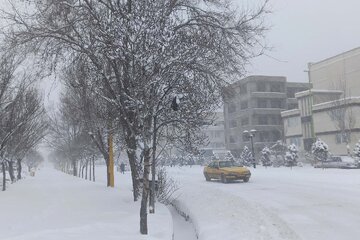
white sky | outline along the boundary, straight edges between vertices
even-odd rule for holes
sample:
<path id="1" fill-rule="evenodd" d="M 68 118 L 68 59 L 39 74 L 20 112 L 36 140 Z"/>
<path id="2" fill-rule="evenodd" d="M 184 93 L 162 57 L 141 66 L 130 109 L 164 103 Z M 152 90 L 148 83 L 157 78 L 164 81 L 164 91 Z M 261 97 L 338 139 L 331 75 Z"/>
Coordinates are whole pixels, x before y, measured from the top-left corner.
<path id="1" fill-rule="evenodd" d="M 360 46 L 360 29 L 358 25 L 360 22 L 360 0 L 270 0 L 270 5 L 272 13 L 267 16 L 266 22 L 271 28 L 267 35 L 267 44 L 274 48 L 266 54 L 272 57 L 263 56 L 253 60 L 251 65 L 248 69 L 248 74 L 277 75 L 286 76 L 289 81 L 299 81 L 303 82 L 307 81 L 307 74 L 303 71 L 307 69 L 307 62 L 316 62 L 354 48 Z M 265 1 L 263 0 L 231 0 L 240 5 L 245 4 L 250 7 Z M 0 0 L 0 8 L 4 8 L 8 0 Z M 53 96 L 49 96 L 51 102 Z"/>
<path id="2" fill-rule="evenodd" d="M 270 0 L 270 4 L 272 12 L 266 19 L 268 25 L 272 26 L 267 35 L 267 44 L 273 47 L 272 51 L 267 54 L 280 61 L 264 56 L 258 58 L 253 61 L 253 66 L 248 69 L 250 75 L 279 75 L 286 76 L 289 81 L 298 81 L 303 82 L 308 81 L 306 71 L 308 62 L 316 62 L 343 52 L 360 46 L 360 30 L 359 26 L 360 20 L 360 0 Z M 247 0 L 250 4 L 263 2 L 263 0 Z M 240 4 L 247 2 L 244 0 L 232 0 Z"/>

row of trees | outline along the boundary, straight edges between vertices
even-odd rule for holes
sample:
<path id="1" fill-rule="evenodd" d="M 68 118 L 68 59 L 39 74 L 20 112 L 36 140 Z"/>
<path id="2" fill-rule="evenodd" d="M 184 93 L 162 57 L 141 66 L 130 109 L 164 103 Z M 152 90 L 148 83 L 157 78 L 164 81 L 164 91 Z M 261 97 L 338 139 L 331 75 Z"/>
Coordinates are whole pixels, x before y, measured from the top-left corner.
<path id="1" fill-rule="evenodd" d="M 85 141 L 81 148 L 96 149 L 103 157 L 108 166 L 114 137 L 126 152 L 130 164 L 133 186 L 133 197 L 136 202 L 141 194 L 140 229 L 141 234 L 147 234 L 147 203 L 149 196 L 149 173 L 155 178 L 158 142 L 169 142 L 191 152 L 194 145 L 200 141 L 197 136 L 199 127 L 212 118 L 212 113 L 218 106 L 223 86 L 244 73 L 244 67 L 250 58 L 262 53 L 263 47 L 262 41 L 264 32 L 263 17 L 266 12 L 265 4 L 255 11 L 249 10 L 238 12 L 227 1 L 159 0 L 154 1 L 142 0 L 102 0 L 96 1 L 80 0 L 26 0 L 29 7 L 24 10 L 13 4 L 14 11 L 2 14 L 9 23 L 5 29 L 9 45 L 29 50 L 35 49 L 37 56 L 41 56 L 42 64 L 51 64 L 60 70 L 67 89 L 61 103 L 69 108 L 69 114 L 61 108 L 61 116 L 53 130 L 54 145 L 68 160 L 75 176 L 77 170 L 75 162 L 79 160 L 69 143 Z M 150 202 L 152 212 L 154 212 L 155 191 L 151 191 Z M 59 141 L 59 136 L 74 141 Z M 92 144 L 86 142 L 90 136 Z"/>
<path id="2" fill-rule="evenodd" d="M 46 119 L 41 97 L 38 91 L 33 86 L 34 76 L 25 72 L 22 66 L 24 59 L 13 53 L 1 48 L 0 53 L 0 146 L 0 163 L 2 175 L 2 190 L 6 191 L 7 174 L 12 183 L 22 178 L 22 165 L 24 160 L 29 169 L 34 168 L 42 161 L 42 157 L 36 150 L 37 146 L 46 133 L 47 127 Z"/>

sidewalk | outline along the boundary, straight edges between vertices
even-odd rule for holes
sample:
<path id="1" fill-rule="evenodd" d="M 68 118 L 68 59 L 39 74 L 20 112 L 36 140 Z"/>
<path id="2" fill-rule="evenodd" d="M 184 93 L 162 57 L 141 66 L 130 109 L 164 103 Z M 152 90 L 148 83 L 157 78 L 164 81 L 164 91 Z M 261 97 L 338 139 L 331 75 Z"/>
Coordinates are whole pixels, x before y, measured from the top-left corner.
<path id="1" fill-rule="evenodd" d="M 124 179 L 131 176 L 122 176 L 124 185 L 113 189 L 107 188 L 104 183 L 94 183 L 59 172 L 49 167 L 45 167 L 36 173 L 35 177 L 28 177 L 10 186 L 7 191 L 0 193 L 0 240 L 6 240 L 59 240 L 84 239 L 88 240 L 111 239 L 137 240 L 142 239 L 167 240 L 171 239 L 172 231 L 171 215 L 165 207 L 158 205 L 157 215 L 149 215 L 149 236 L 143 236 L 139 235 L 139 216 L 140 202 L 134 203 L 132 199 L 132 194 Z"/>

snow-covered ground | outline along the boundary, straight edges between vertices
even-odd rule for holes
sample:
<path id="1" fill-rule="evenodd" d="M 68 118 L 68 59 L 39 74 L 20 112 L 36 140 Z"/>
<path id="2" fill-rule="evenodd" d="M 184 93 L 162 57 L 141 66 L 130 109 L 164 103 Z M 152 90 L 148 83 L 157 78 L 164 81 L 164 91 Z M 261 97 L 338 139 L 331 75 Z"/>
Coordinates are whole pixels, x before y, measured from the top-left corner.
<path id="1" fill-rule="evenodd" d="M 250 239 L 284 239 L 288 240 L 295 239 L 357 239 L 360 234 L 359 224 L 360 220 L 360 170 L 329 169 L 323 170 L 309 167 L 299 168 L 263 168 L 251 169 L 252 177 L 249 183 L 240 182 L 225 184 L 216 181 L 206 182 L 202 172 L 202 167 L 192 166 L 194 167 L 169 168 L 170 175 L 178 181 L 180 186 L 178 193 L 177 204 L 184 212 L 188 213 L 195 227 L 200 240 L 225 239 L 229 240 Z"/>
<path id="2" fill-rule="evenodd" d="M 172 239 L 173 230 L 171 214 L 165 206 L 157 204 L 156 215 L 149 215 L 149 236 L 141 236 L 139 232 L 139 208 L 140 201 L 134 204 L 132 197 L 129 172 L 123 175 L 116 173 L 116 189 L 107 188 L 105 184 L 104 169 L 98 169 L 97 174 L 98 179 L 96 183 L 91 182 L 59 172 L 50 167 L 44 167 L 36 173 L 36 177 L 29 177 L 9 186 L 7 192 L 0 192 L 0 240 L 7 240 L 96 240 L 102 239 L 141 240 L 168 240 Z"/>
<path id="3" fill-rule="evenodd" d="M 324 170 L 307 167 L 290 169 L 286 168 L 263 168 L 251 169 L 252 177 L 249 183 L 238 182 L 223 184 L 217 181 L 206 182 L 202 174 L 202 167 L 194 166 L 192 168 L 186 167 L 169 168 L 170 175 L 178 181 L 180 187 L 177 193 L 176 206 L 190 217 L 187 223 L 172 208 L 168 209 L 157 203 L 156 215 L 149 215 L 149 236 L 139 235 L 139 204 L 132 201 L 130 173 L 120 174 L 116 172 L 116 188 L 105 188 L 105 176 L 103 167 L 97 168 L 97 183 L 90 182 L 61 173 L 49 167 L 45 167 L 36 173 L 36 177 L 29 177 L 10 186 L 6 192 L 0 192 L 0 240 L 42 240 L 79 239 L 168 240 L 175 234 L 175 240 L 195 240 L 197 235 L 200 240 L 224 239 L 228 240 L 259 239 L 282 239 L 287 240 L 304 239 L 357 239 L 360 234 L 358 224 L 360 220 L 360 170 L 328 169 Z M 189 223 L 193 224 L 195 231 Z"/>

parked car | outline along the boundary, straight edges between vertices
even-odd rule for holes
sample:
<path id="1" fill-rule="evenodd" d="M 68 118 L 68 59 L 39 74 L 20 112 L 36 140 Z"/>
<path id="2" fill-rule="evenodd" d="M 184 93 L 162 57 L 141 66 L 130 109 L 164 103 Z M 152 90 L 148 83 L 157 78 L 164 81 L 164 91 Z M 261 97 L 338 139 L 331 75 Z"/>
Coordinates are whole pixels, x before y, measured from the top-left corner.
<path id="1" fill-rule="evenodd" d="M 322 162 L 320 162 L 314 165 L 315 168 L 334 168 L 349 169 L 353 169 L 360 168 L 359 162 L 354 159 L 354 158 L 347 156 L 334 156 L 336 155 L 332 156 L 326 161 Z"/>
<path id="2" fill-rule="evenodd" d="M 232 161 L 226 161 L 219 160 L 215 161 L 212 161 L 209 165 L 205 167 L 203 172 L 205 177 L 206 181 L 210 181 L 212 179 L 218 179 L 222 181 L 220 182 L 226 183 L 232 180 L 243 180 L 244 182 L 248 182 L 250 178 L 251 174 L 250 170 L 243 166 L 239 165 Z"/>

